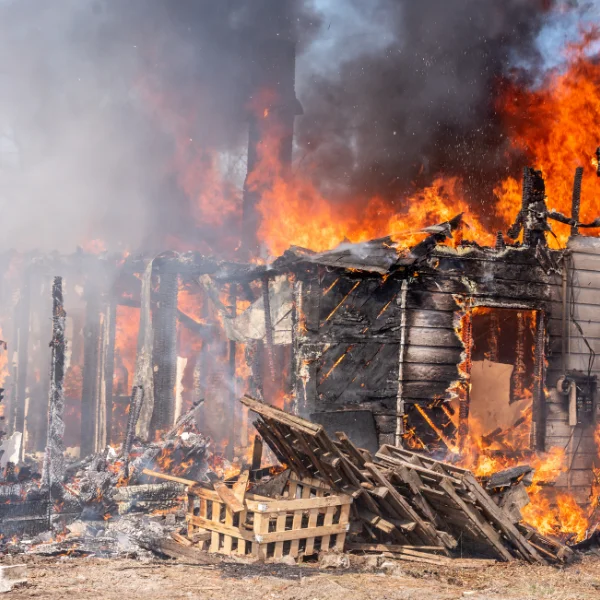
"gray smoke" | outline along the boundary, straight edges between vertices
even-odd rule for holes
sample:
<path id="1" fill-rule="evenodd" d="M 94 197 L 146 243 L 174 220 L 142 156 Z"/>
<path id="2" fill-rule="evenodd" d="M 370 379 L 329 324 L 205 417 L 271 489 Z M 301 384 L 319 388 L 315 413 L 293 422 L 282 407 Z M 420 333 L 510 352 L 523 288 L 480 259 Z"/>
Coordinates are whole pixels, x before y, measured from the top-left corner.
<path id="1" fill-rule="evenodd" d="M 523 157 L 507 158 L 504 131 L 493 104 L 495 86 L 513 67 L 526 64 L 531 72 L 543 65 L 537 41 L 553 0 L 543 0 L 257 0 L 0 0 L 0 211 L 3 227 L 1 248 L 70 250 L 85 238 L 102 238 L 110 248 L 160 250 L 170 246 L 174 237 L 218 253 L 223 236 L 239 240 L 239 212 L 229 212 L 223 228 L 197 222 L 190 197 L 178 179 L 173 163 L 181 140 L 188 140 L 188 153 L 202 184 L 203 149 L 218 151 L 237 182 L 230 201 L 238 203 L 247 132 L 248 102 L 270 66 L 261 49 L 264 41 L 280 38 L 298 39 L 298 92 L 305 114 L 297 119 L 297 169 L 313 177 L 333 199 L 367 198 L 375 193 L 397 203 L 410 186 L 427 184 L 438 172 L 463 175 L 478 201 L 487 198 L 498 178 L 517 170 Z"/>
<path id="2" fill-rule="evenodd" d="M 165 247 L 173 237 L 204 239 L 209 247 L 220 236 L 211 227 L 199 233 L 191 216 L 193 199 L 188 197 L 174 174 L 173 160 L 180 140 L 189 140 L 188 158 L 202 166 L 204 148 L 226 153 L 242 149 L 247 129 L 247 104 L 265 59 L 259 59 L 262 40 L 280 36 L 295 37 L 297 29 L 309 30 L 310 24 L 293 2 L 276 0 L 126 0 L 0 0 L 0 213 L 2 217 L 2 247 L 71 250 L 85 238 L 102 238 L 111 249 L 123 244 L 132 250 Z M 238 224 L 228 222 L 231 231 Z"/>

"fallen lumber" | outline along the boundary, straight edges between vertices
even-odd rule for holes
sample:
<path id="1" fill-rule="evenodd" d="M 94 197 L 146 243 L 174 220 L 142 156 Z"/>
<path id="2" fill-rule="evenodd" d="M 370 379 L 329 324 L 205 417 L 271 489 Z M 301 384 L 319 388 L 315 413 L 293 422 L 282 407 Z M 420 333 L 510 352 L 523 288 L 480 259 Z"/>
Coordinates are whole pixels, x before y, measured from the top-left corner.
<path id="1" fill-rule="evenodd" d="M 331 440 L 321 426 L 246 396 L 240 401 L 259 416 L 254 425 L 277 458 L 298 477 L 307 476 L 321 480 L 336 490 L 354 497 L 353 516 L 363 527 L 353 529 L 356 536 L 364 535 L 373 543 L 393 542 L 397 546 L 441 547 L 448 556 L 457 548 L 460 538 L 462 551 L 495 558 L 503 561 L 524 560 L 533 564 L 545 564 L 549 562 L 565 562 L 572 553 L 563 545 L 519 524 L 520 510 L 527 502 L 524 482 L 530 474 L 529 467 L 512 468 L 492 479 L 494 497 L 485 489 L 469 470 L 391 445 L 383 445 L 374 457 L 354 445 L 344 433 L 336 433 L 337 441 Z M 410 556 L 426 560 L 438 560 L 425 557 Z"/>
<path id="2" fill-rule="evenodd" d="M 138 541 L 140 546 L 157 554 L 166 556 L 174 559 L 190 561 L 196 564 L 216 564 L 220 561 L 215 557 L 211 556 L 192 547 L 186 547 L 171 539 L 142 539 Z"/>
<path id="3" fill-rule="evenodd" d="M 233 513 L 239 513 L 245 509 L 244 503 L 239 500 L 231 489 L 227 485 L 222 482 L 217 481 L 213 483 L 214 489 L 225 504 Z"/>

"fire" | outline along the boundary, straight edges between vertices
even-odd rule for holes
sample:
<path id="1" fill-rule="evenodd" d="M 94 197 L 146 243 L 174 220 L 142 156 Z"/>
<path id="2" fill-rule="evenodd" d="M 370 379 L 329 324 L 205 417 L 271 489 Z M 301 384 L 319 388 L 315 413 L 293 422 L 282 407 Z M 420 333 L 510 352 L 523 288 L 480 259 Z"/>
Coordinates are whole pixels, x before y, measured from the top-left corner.
<path id="1" fill-rule="evenodd" d="M 600 120 L 600 63 L 586 56 L 586 51 L 599 37 L 597 30 L 584 35 L 583 42 L 569 47 L 567 57 L 567 68 L 551 72 L 537 90 L 526 90 L 513 83 L 508 84 L 498 101 L 498 108 L 503 115 L 508 129 L 511 146 L 525 153 L 531 164 L 543 170 L 550 207 L 570 217 L 574 174 L 576 166 L 588 167 L 583 179 L 580 221 L 593 221 L 600 213 L 600 180 L 589 167 L 595 160 L 594 153 L 599 142 L 595 124 Z M 498 201 L 495 208 L 496 215 L 506 224 L 513 220 L 521 205 L 521 183 L 510 177 L 498 185 L 495 191 Z M 561 224 L 552 224 L 557 240 L 549 238 L 549 242 L 556 246 L 564 246 L 569 235 L 569 227 Z M 597 234 L 597 230 L 593 229 L 580 232 Z"/>
<path id="2" fill-rule="evenodd" d="M 281 164 L 279 150 L 284 133 L 274 120 L 259 148 L 259 158 L 257 166 L 249 176 L 248 183 L 251 189 L 260 193 L 261 198 L 258 209 L 262 217 L 258 236 L 273 255 L 282 254 L 291 244 L 320 251 L 334 247 L 343 241 L 359 242 L 390 235 L 405 248 L 421 238 L 415 238 L 415 232 L 424 226 L 447 221 L 462 211 L 471 236 L 485 243 L 491 243 L 493 238 L 466 201 L 459 178 L 437 177 L 430 186 L 403 199 L 402 210 L 378 197 L 373 197 L 364 204 L 360 202 L 339 204 L 331 203 L 307 176 L 290 177 Z"/>
<path id="3" fill-rule="evenodd" d="M 115 352 L 114 395 L 130 396 L 133 380 L 137 350 L 137 343 L 139 324 L 139 308 L 118 305 L 116 315 Z"/>

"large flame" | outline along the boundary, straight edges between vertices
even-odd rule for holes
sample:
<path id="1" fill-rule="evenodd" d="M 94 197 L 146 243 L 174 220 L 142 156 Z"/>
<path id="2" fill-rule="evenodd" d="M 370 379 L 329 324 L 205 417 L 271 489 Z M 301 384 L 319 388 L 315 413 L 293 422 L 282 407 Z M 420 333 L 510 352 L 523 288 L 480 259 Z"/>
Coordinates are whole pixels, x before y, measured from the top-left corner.
<path id="1" fill-rule="evenodd" d="M 579 166 L 584 167 L 585 171 L 582 187 L 581 221 L 591 221 L 600 215 L 600 179 L 595 175 L 594 154 L 600 142 L 596 124 L 600 121 L 600 62 L 587 56 L 588 48 L 599 38 L 597 30 L 584 35 L 581 42 L 568 48 L 566 66 L 550 72 L 540 87 L 532 91 L 521 87 L 514 83 L 508 84 L 498 100 L 498 109 L 504 116 L 512 148 L 523 151 L 529 159 L 531 165 L 542 170 L 545 180 L 549 207 L 570 216 L 575 168 Z M 498 200 L 496 207 L 496 215 L 506 223 L 513 219 L 521 206 L 521 184 L 511 177 L 499 184 L 495 190 Z M 550 243 L 555 246 L 564 246 L 569 235 L 569 227 L 561 224 L 552 224 L 557 240 L 550 237 Z M 598 230 L 592 229 L 586 231 L 596 235 Z"/>

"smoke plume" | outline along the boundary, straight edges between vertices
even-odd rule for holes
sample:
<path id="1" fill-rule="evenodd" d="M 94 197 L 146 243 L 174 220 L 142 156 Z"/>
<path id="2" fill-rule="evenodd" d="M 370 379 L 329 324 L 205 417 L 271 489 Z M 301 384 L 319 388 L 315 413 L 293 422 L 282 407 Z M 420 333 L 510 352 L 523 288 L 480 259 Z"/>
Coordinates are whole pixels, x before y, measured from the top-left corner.
<path id="1" fill-rule="evenodd" d="M 320 36 L 333 38 L 339 28 L 349 29 L 354 35 L 328 45 L 329 61 L 313 56 L 314 68 L 304 71 L 300 97 L 306 114 L 299 124 L 298 138 L 306 167 L 330 194 L 336 193 L 342 198 L 380 196 L 394 201 L 401 198 L 410 186 L 427 184 L 436 174 L 459 175 L 465 180 L 473 198 L 490 200 L 493 184 L 519 166 L 507 159 L 507 145 L 501 121 L 494 107 L 495 91 L 500 82 L 517 64 L 526 65 L 534 71 L 540 66 L 540 56 L 536 38 L 547 17 L 550 4 L 534 0 L 509 0 L 502 2 L 482 2 L 478 0 L 377 0 L 367 3 L 360 0 L 348 0 L 353 20 L 347 24 L 333 13 L 324 19 Z M 370 35 L 362 38 L 352 27 L 363 20 L 369 23 Z"/>

